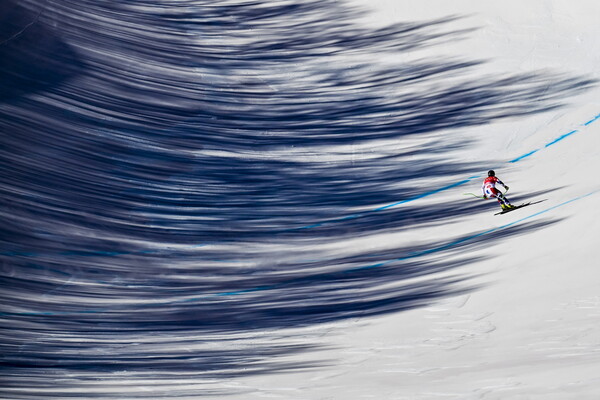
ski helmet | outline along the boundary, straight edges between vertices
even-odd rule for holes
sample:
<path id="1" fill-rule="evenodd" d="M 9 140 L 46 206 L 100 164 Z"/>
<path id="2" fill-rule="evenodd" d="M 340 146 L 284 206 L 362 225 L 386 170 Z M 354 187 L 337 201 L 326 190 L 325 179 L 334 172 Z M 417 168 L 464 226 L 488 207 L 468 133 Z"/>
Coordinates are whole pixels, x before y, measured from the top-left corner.
<path id="1" fill-rule="evenodd" d="M 488 173 L 488 177 L 492 177 L 495 176 L 495 171 L 493 170 L 489 170 Z"/>

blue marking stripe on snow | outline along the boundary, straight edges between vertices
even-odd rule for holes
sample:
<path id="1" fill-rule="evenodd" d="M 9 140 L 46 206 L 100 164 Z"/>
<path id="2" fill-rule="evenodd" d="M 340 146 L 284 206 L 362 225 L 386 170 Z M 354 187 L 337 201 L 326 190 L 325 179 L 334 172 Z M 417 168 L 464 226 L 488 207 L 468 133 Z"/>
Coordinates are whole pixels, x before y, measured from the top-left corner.
<path id="1" fill-rule="evenodd" d="M 574 130 L 572 131 L 567 133 L 546 144 L 545 147 L 548 147 L 558 142 L 575 133 L 579 131 L 578 130 Z"/>
<path id="2" fill-rule="evenodd" d="M 507 228 L 555 209 L 566 205 L 576 201 L 590 196 L 600 191 L 600 189 L 581 196 L 580 196 L 548 208 L 525 217 L 504 225 L 481 232 L 440 246 L 434 248 L 411 253 L 407 256 L 366 266 L 355 268 L 349 271 L 356 271 L 375 268 L 383 266 L 392 263 L 392 262 L 403 261 L 422 256 L 439 252 L 456 246 L 460 244 L 491 233 Z"/>
<path id="3" fill-rule="evenodd" d="M 562 135 L 548 143 L 543 147 L 547 148 L 576 133 L 580 131 L 576 129 Z M 541 149 L 536 149 L 507 162 L 511 163 L 515 163 L 524 159 L 534 154 Z M 600 118 L 600 114 L 596 116 L 582 125 L 588 126 Z"/>
<path id="4" fill-rule="evenodd" d="M 281 232 L 286 232 L 316 228 L 330 223 L 355 219 L 363 216 L 371 212 L 381 211 L 433 195 L 467 183 L 483 175 L 476 175 L 441 188 L 418 195 L 411 198 L 363 212 L 312 224 L 280 231 Z M 82 255 L 92 256 L 96 255 L 113 256 L 157 253 L 163 251 L 170 250 L 166 249 L 164 250 L 147 250 L 135 252 L 86 252 L 84 251 L 64 252 L 60 255 Z M 40 256 L 42 253 L 20 252 L 3 252 L 0 256 L 12 256 L 35 257 Z M 573 130 L 559 137 L 545 145 L 546 148 L 559 142 L 567 137 L 579 132 L 579 130 Z M 507 162 L 509 163 L 516 163 L 537 153 L 540 149 L 535 149 Z M 583 125 L 588 126 L 600 118 L 600 113 Z M 185 248 L 194 248 L 206 246 L 206 244 L 199 244 L 190 246 Z"/>
<path id="5" fill-rule="evenodd" d="M 404 204 L 418 200 L 447 190 L 464 184 L 482 176 L 483 175 L 476 175 L 440 188 L 435 190 L 423 193 L 401 201 L 383 206 L 360 213 L 350 215 L 343 217 L 317 223 L 287 230 L 285 231 L 290 231 L 310 229 L 322 226 L 331 223 L 349 220 L 359 218 L 368 214 L 369 213 L 381 211 L 392 208 L 396 206 Z"/>
<path id="6" fill-rule="evenodd" d="M 538 149 L 531 151 L 514 159 L 509 161 L 509 163 L 515 163 L 534 154 L 540 150 Z"/>
<path id="7" fill-rule="evenodd" d="M 556 209 L 593 195 L 600 192 L 600 189 L 574 198 L 503 225 L 433 248 L 411 253 L 404 257 L 383 261 L 378 263 L 346 270 L 339 272 L 344 272 L 348 273 L 381 267 L 395 262 L 407 260 L 443 251 L 474 239 L 515 225 Z M 159 306 L 172 305 L 197 301 L 226 296 L 235 296 L 280 288 L 289 283 L 289 281 L 275 285 L 263 286 L 235 291 L 213 293 L 186 299 L 154 304 Z M 0 312 L 0 316 L 59 316 L 89 314 L 107 312 L 112 311 L 108 309 L 97 309 L 95 310 L 84 310 L 73 312 L 37 312 L 33 311 L 29 312 Z"/>
<path id="8" fill-rule="evenodd" d="M 599 119 L 600 119 L 600 114 L 599 114 L 592 119 L 584 124 L 586 126 L 587 126 L 593 123 Z"/>
<path id="9" fill-rule="evenodd" d="M 455 183 L 442 187 L 438 189 L 421 194 L 405 200 L 384 206 L 377 208 L 371 211 L 379 211 L 391 208 L 395 206 L 407 203 L 430 196 L 437 193 L 442 192 L 455 187 L 462 185 L 471 181 L 476 178 L 480 177 L 482 175 L 476 175 L 478 176 L 473 176 Z"/>
<path id="10" fill-rule="evenodd" d="M 600 190 L 595 190 L 595 191 L 582 195 L 559 204 L 545 209 L 525 217 L 512 222 L 490 230 L 484 232 L 481 234 L 486 234 L 502 229 L 504 229 L 517 224 L 545 213 L 574 202 L 593 195 L 599 192 Z"/>

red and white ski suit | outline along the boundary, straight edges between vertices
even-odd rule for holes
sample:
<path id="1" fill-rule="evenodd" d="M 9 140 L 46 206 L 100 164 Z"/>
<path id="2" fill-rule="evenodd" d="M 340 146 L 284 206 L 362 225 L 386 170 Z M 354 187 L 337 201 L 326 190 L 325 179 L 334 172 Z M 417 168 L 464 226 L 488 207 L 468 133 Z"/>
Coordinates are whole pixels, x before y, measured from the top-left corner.
<path id="1" fill-rule="evenodd" d="M 483 193 L 485 197 L 492 198 L 497 198 L 499 203 L 506 205 L 510 205 L 509 200 L 495 187 L 497 183 L 507 188 L 505 184 L 495 176 L 488 176 L 484 181 L 482 187 Z"/>

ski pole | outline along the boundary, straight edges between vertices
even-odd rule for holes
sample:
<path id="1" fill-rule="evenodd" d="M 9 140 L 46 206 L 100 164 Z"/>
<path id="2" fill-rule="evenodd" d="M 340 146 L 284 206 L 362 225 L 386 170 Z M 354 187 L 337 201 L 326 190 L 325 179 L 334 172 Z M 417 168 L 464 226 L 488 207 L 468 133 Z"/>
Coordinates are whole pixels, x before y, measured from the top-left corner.
<path id="1" fill-rule="evenodd" d="M 476 194 L 472 193 L 463 193 L 463 195 L 470 195 L 480 199 L 484 199 L 484 197 L 482 196 L 477 196 Z"/>

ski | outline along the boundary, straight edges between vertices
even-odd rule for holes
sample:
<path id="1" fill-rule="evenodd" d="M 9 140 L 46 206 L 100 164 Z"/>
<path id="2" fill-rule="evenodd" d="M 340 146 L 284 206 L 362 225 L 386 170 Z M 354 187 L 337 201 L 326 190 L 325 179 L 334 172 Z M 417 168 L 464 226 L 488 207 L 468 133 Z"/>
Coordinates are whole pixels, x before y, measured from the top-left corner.
<path id="1" fill-rule="evenodd" d="M 519 205 L 512 208 L 506 209 L 494 214 L 494 215 L 498 215 L 507 213 L 532 204 L 531 202 L 527 202 Z"/>

